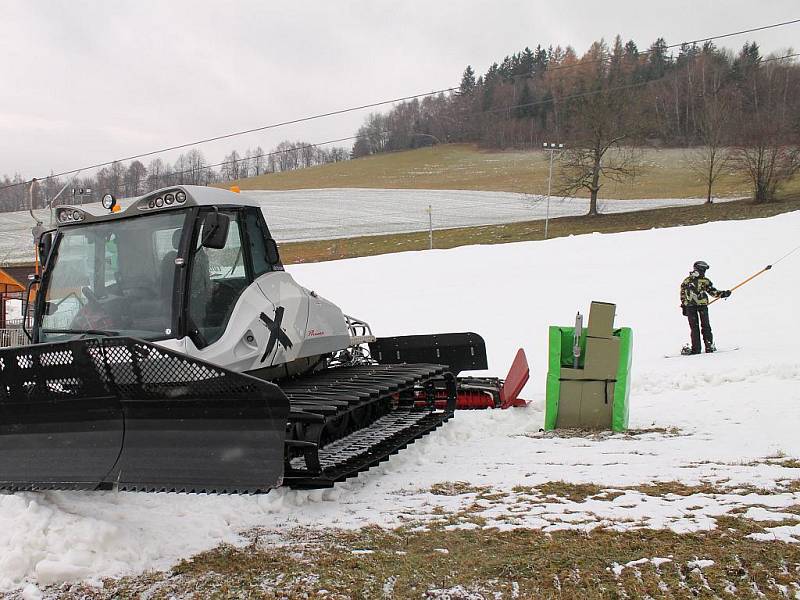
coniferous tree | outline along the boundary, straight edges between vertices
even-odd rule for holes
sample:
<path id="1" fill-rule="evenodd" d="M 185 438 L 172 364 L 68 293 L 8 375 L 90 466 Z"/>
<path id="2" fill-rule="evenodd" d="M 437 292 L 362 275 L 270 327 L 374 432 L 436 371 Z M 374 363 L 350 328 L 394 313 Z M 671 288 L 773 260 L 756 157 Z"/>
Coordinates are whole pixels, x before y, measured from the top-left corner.
<path id="1" fill-rule="evenodd" d="M 471 95 L 474 91 L 476 86 L 475 75 L 474 71 L 470 65 L 468 65 L 463 73 L 461 83 L 458 91 L 459 95 Z"/>

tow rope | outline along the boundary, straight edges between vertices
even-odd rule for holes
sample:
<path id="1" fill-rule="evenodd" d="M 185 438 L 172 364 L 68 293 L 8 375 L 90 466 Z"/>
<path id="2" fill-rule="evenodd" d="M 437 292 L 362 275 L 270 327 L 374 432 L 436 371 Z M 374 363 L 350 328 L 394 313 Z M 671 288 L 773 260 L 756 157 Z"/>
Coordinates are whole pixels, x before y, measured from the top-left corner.
<path id="1" fill-rule="evenodd" d="M 765 267 L 730 289 L 731 292 L 741 287 L 757 277 L 762 274 L 772 269 L 774 265 L 778 264 L 780 262 L 798 250 L 800 250 L 800 246 L 797 246 L 771 264 L 769 264 Z M 709 305 L 715 302 L 721 298 L 717 297 L 710 301 Z"/>

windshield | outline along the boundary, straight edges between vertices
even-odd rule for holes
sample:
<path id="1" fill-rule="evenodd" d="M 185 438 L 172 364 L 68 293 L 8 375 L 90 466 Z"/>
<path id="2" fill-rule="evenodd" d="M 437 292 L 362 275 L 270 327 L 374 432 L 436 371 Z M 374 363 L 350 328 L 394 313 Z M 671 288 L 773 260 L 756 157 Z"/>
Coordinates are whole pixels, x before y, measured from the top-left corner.
<path id="1" fill-rule="evenodd" d="M 163 338 L 171 335 L 172 300 L 175 275 L 175 261 L 187 211 L 171 211 L 167 213 L 63 228 L 45 290 L 45 301 L 39 338 L 41 342 L 59 341 L 76 337 L 84 333 L 103 333 L 149 339 Z"/>

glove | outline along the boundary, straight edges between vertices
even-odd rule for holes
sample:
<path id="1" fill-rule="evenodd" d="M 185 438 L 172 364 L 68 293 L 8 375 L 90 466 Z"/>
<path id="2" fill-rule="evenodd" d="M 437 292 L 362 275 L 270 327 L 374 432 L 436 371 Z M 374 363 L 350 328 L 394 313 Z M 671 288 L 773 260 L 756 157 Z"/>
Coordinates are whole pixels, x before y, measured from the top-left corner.
<path id="1" fill-rule="evenodd" d="M 732 292 L 730 290 L 720 291 L 720 297 L 722 298 L 726 298 L 730 297 Z"/>
<path id="2" fill-rule="evenodd" d="M 682 313 L 683 316 L 687 316 L 687 309 L 685 305 L 681 305 L 681 309 Z"/>

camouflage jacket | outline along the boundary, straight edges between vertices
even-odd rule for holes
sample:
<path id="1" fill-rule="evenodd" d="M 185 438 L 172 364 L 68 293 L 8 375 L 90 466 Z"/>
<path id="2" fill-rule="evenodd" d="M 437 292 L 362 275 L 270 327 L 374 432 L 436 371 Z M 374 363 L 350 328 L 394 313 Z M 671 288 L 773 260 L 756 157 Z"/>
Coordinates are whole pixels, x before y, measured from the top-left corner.
<path id="1" fill-rule="evenodd" d="M 681 306 L 697 306 L 708 305 L 709 301 L 709 295 L 716 297 L 720 297 L 721 291 L 717 290 L 708 278 L 696 276 L 690 274 L 681 284 L 680 290 Z"/>

